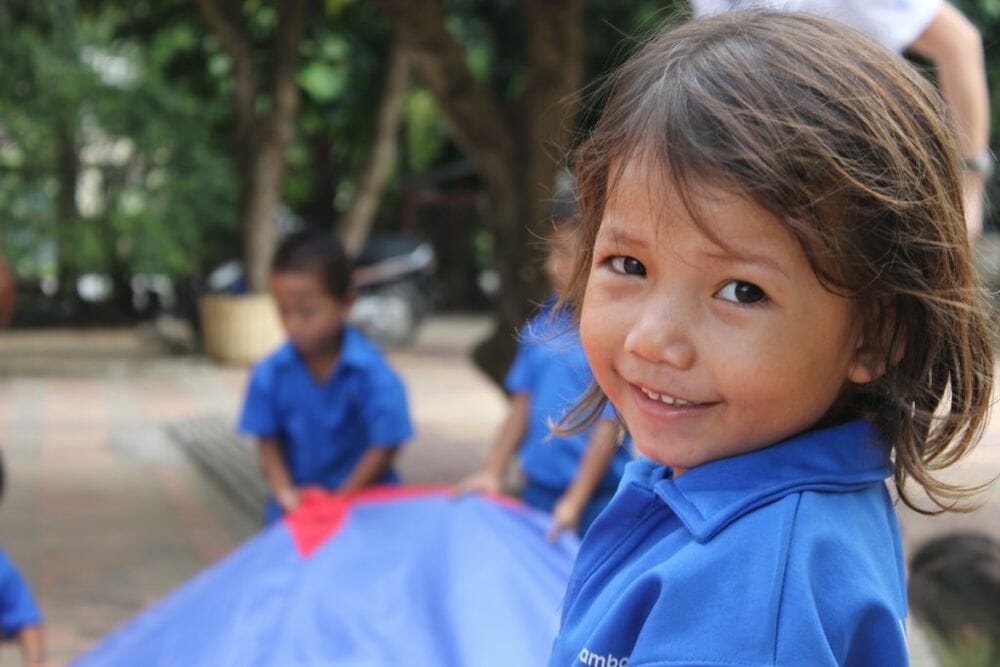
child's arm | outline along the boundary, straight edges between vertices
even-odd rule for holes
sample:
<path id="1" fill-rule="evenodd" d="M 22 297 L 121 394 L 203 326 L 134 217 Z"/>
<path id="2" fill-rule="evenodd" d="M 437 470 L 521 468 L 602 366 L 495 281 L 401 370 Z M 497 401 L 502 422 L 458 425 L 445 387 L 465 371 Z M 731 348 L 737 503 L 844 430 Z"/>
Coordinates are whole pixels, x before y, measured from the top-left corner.
<path id="1" fill-rule="evenodd" d="M 461 492 L 501 493 L 503 478 L 508 466 L 518 449 L 527 429 L 530 407 L 530 395 L 521 391 L 513 396 L 506 416 L 483 469 L 461 481 L 456 489 Z"/>
<path id="2" fill-rule="evenodd" d="M 914 52 L 930 60 L 935 67 L 941 91 L 958 132 L 958 137 L 963 158 L 974 159 L 981 155 L 989 156 L 990 101 L 983 49 L 983 38 L 974 24 L 951 3 L 943 3 L 923 33 L 916 38 L 909 47 Z M 975 237 L 982 232 L 983 194 L 986 174 L 978 171 L 965 171 L 966 219 L 970 236 Z"/>
<path id="3" fill-rule="evenodd" d="M 34 667 L 48 664 L 45 662 L 41 625 L 29 625 L 21 628 L 18 634 L 18 642 L 20 646 L 25 667 Z"/>
<path id="4" fill-rule="evenodd" d="M 299 493 L 292 480 L 285 460 L 280 441 L 275 438 L 261 438 L 259 444 L 259 458 L 261 469 L 267 484 L 278 505 L 285 511 L 295 510 L 299 503 Z"/>
<path id="5" fill-rule="evenodd" d="M 382 478 L 389 467 L 399 448 L 376 445 L 369 447 L 347 478 L 337 491 L 345 493 L 353 491 L 378 483 Z"/>
<path id="6" fill-rule="evenodd" d="M 553 522 L 547 536 L 550 540 L 555 539 L 562 530 L 577 529 L 584 510 L 600 483 L 617 451 L 617 443 L 619 427 L 616 421 L 603 418 L 595 425 L 590 439 L 573 481 L 553 508 Z"/>

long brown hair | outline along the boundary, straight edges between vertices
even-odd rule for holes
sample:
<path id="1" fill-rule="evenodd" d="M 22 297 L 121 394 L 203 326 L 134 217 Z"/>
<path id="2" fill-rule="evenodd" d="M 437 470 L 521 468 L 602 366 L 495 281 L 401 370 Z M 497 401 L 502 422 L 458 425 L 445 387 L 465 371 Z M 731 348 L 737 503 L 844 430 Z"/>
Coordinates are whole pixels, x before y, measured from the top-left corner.
<path id="1" fill-rule="evenodd" d="M 609 195 L 629 159 L 650 156 L 688 201 L 694 185 L 706 182 L 749 198 L 779 218 L 801 244 L 817 276 L 829 290 L 856 300 L 867 340 L 876 342 L 887 372 L 871 384 L 854 386 L 837 404 L 835 419 L 867 418 L 880 429 L 892 449 L 897 489 L 903 501 L 921 512 L 903 486 L 910 477 L 923 487 L 939 511 L 961 508 L 958 501 L 976 490 L 947 484 L 932 474 L 956 462 L 979 441 L 990 408 L 993 368 L 992 342 L 981 289 L 974 273 L 963 215 L 961 172 L 956 141 L 938 95 L 918 71 L 870 39 L 839 23 L 811 15 L 749 10 L 692 21 L 652 37 L 608 82 L 603 116 L 577 149 L 574 160 L 581 217 L 580 249 L 567 299 L 579 309 L 589 273 L 594 242 Z M 596 386 L 574 413 L 579 418 L 596 415 L 603 396 Z"/>

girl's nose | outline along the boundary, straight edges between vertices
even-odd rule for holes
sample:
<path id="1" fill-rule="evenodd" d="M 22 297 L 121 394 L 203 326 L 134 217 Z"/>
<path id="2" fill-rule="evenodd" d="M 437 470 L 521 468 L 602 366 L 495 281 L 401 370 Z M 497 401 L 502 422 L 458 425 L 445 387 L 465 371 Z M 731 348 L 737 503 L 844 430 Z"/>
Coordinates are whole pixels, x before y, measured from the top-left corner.
<path id="1" fill-rule="evenodd" d="M 696 351 L 691 333 L 693 321 L 693 313 L 675 300 L 664 300 L 654 304 L 648 303 L 638 310 L 638 315 L 629 327 L 625 341 L 625 351 L 652 363 L 667 364 L 682 370 L 690 368 L 695 363 Z"/>

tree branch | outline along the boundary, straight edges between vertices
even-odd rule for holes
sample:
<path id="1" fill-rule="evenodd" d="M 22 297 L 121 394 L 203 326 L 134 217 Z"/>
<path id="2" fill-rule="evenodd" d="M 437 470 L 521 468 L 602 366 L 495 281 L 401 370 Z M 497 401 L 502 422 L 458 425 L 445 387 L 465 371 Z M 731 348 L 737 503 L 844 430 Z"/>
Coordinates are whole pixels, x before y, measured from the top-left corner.
<path id="1" fill-rule="evenodd" d="M 516 156 L 510 137 L 511 130 L 493 96 L 478 83 L 466 64 L 464 50 L 447 31 L 444 11 L 439 0 L 375 0 L 375 4 L 389 17 L 399 35 L 402 45 L 411 63 L 434 97 L 452 137 L 465 154 L 475 163 L 483 179 L 498 192 L 510 191 L 515 185 L 508 180 Z"/>
<path id="2" fill-rule="evenodd" d="M 237 6 L 221 0 L 197 0 L 198 7 L 207 23 L 233 61 L 235 86 L 233 101 L 234 114 L 236 122 L 236 140 L 238 145 L 247 140 L 253 132 L 255 117 L 255 100 L 257 93 L 257 81 L 252 47 L 242 28 Z"/>
<path id="3" fill-rule="evenodd" d="M 349 254 L 355 256 L 359 253 L 367 237 L 395 156 L 404 100 L 411 68 L 405 54 L 399 45 L 398 30 L 394 32 L 388 70 L 379 106 L 374 139 L 369 157 L 358 183 L 354 200 L 350 208 L 346 211 L 340 224 L 340 235 Z"/>
<path id="4" fill-rule="evenodd" d="M 291 140 L 292 124 L 297 113 L 300 96 L 298 80 L 300 57 L 300 46 L 305 20 L 306 0 L 283 0 L 279 3 L 279 23 L 275 38 L 275 66 L 273 83 L 273 107 L 267 123 L 269 130 L 279 133 L 286 142 Z"/>
<path id="5" fill-rule="evenodd" d="M 533 0 L 524 3 L 524 17 L 527 36 L 527 61 L 525 89 L 517 102 L 528 144 L 533 147 L 527 160 L 525 186 L 534 190 L 535 209 L 527 214 L 530 225 L 544 224 L 548 217 L 556 171 L 563 164 L 575 130 L 576 96 L 582 77 L 582 0 Z"/>

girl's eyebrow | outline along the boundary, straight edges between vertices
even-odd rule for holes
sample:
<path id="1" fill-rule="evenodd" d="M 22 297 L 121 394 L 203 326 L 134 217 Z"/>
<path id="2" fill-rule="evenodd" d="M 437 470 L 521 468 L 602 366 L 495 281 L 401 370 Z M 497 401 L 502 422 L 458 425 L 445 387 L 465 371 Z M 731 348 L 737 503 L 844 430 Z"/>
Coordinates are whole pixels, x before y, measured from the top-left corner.
<path id="1" fill-rule="evenodd" d="M 778 262 L 765 255 L 745 252 L 739 252 L 730 248 L 719 247 L 718 251 L 708 252 L 704 253 L 706 257 L 723 261 L 760 266 L 773 271 L 779 273 L 787 278 L 789 277 L 787 273 Z"/>
<path id="2" fill-rule="evenodd" d="M 644 246 L 647 242 L 639 237 L 632 234 L 626 229 L 618 226 L 606 224 L 601 226 L 596 239 L 605 241 L 615 245 L 619 245 L 632 247 L 639 246 Z"/>

